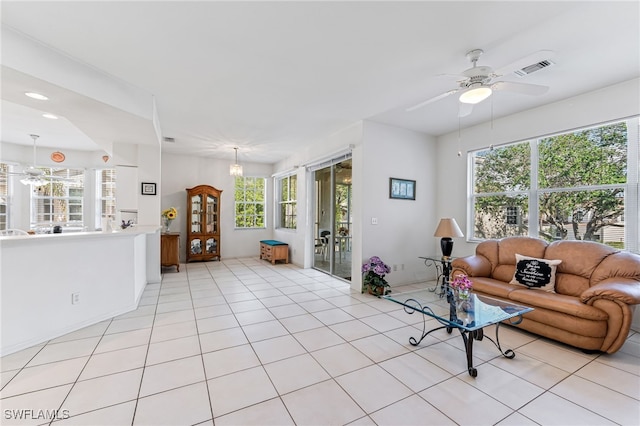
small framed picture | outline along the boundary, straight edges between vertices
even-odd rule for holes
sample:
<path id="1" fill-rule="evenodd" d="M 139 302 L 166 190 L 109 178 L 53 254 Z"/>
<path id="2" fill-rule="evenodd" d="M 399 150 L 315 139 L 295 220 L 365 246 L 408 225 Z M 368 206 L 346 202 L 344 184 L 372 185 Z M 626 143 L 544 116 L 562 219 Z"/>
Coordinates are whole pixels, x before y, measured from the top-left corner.
<path id="1" fill-rule="evenodd" d="M 156 183 L 152 183 L 142 182 L 141 187 L 141 194 L 144 195 L 156 195 Z"/>
<path id="2" fill-rule="evenodd" d="M 415 192 L 416 180 L 410 180 L 394 178 L 390 178 L 389 185 L 389 198 L 396 199 L 415 200 Z"/>

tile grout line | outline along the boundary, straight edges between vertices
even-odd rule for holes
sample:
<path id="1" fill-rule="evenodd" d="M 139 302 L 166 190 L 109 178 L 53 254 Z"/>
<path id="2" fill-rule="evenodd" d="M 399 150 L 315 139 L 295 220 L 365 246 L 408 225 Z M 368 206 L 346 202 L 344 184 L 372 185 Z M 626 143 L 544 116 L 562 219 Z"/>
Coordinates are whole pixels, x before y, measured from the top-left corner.
<path id="1" fill-rule="evenodd" d="M 197 317 L 195 321 L 196 330 L 200 352 L 200 358 L 202 366 L 204 376 L 205 386 L 207 390 L 207 396 L 209 404 L 209 411 L 211 415 L 211 422 L 215 425 L 212 396 L 209 381 L 207 374 L 206 367 L 204 359 L 204 354 L 202 348 L 202 344 L 199 330 Z M 194 311 L 194 319 L 195 317 L 195 306 L 193 302 L 193 297 L 191 288 L 191 284 L 188 273 L 188 268 L 187 270 L 187 280 L 188 284 L 191 303 Z M 222 292 L 219 287 L 216 281 L 208 267 L 207 266 L 207 270 L 213 281 L 213 283 L 222 295 Z M 226 300 L 223 294 L 222 297 Z"/>
<path id="2" fill-rule="evenodd" d="M 75 387 L 79 380 L 82 374 L 85 370 L 97 348 L 104 337 L 109 327 L 113 322 L 113 318 L 111 318 L 108 325 L 103 332 L 91 353 L 87 358 L 81 370 L 75 380 L 71 385 L 67 393 L 61 402 L 58 407 L 58 412 L 62 410 L 62 408 L 69 397 L 69 396 Z M 53 423 L 55 419 L 52 419 L 49 423 L 50 426 Z"/>
<path id="3" fill-rule="evenodd" d="M 164 274 L 161 274 L 161 278 L 159 290 L 158 295 L 155 306 L 154 313 L 154 317 L 151 326 L 151 331 L 147 342 L 147 346 L 142 368 L 142 372 L 140 377 L 140 381 L 138 387 L 137 397 L 136 397 L 131 420 L 131 426 L 134 424 L 136 417 L 139 402 L 140 398 L 140 394 L 145 375 L 147 361 L 149 354 L 156 318 L 158 313 L 157 311 L 158 303 L 159 305 L 160 296 L 164 283 Z"/>

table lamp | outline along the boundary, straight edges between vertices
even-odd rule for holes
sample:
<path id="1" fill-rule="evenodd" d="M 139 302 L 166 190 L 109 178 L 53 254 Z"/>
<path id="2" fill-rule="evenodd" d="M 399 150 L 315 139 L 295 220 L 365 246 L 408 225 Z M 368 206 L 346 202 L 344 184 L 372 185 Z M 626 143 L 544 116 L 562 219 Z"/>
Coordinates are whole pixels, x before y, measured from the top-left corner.
<path id="1" fill-rule="evenodd" d="M 464 236 L 454 218 L 441 218 L 437 228 L 434 234 L 435 237 L 441 237 L 441 247 L 443 258 L 449 258 L 451 255 L 453 247 L 453 237 L 464 237 Z"/>

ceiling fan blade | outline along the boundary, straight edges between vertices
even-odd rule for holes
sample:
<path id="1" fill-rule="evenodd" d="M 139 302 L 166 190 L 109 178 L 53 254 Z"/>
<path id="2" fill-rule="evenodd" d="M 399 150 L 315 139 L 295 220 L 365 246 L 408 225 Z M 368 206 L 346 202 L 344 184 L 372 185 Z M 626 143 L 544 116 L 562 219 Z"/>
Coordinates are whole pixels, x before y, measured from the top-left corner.
<path id="1" fill-rule="evenodd" d="M 540 86 L 539 84 L 517 83 L 510 81 L 499 81 L 491 85 L 492 89 L 497 91 L 502 90 L 509 92 L 522 93 L 523 95 L 527 95 L 538 96 L 543 95 L 549 91 L 549 86 Z"/>
<path id="2" fill-rule="evenodd" d="M 492 76 L 496 77 L 510 74 L 519 69 L 521 69 L 530 65 L 535 64 L 544 60 L 551 59 L 555 54 L 555 52 L 551 50 L 540 50 L 517 60 L 514 62 L 496 70 L 494 72 Z"/>
<path id="3" fill-rule="evenodd" d="M 469 115 L 470 115 L 473 110 L 473 104 L 459 102 L 459 112 L 458 117 L 465 117 Z"/>
<path id="4" fill-rule="evenodd" d="M 435 97 L 422 102 L 406 109 L 406 112 L 410 112 L 418 109 L 431 103 L 432 103 L 449 96 L 459 91 L 459 89 L 453 89 Z"/>

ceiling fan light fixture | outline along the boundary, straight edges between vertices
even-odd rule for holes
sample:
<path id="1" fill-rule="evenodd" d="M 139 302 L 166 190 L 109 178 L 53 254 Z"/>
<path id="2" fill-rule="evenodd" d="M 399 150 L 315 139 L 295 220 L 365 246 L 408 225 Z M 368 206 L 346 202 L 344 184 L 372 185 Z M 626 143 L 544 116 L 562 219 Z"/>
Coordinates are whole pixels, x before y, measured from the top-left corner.
<path id="1" fill-rule="evenodd" d="M 488 98 L 492 93 L 492 89 L 487 86 L 480 85 L 476 87 L 472 87 L 462 93 L 459 98 L 459 102 L 470 104 L 477 104 Z"/>
<path id="2" fill-rule="evenodd" d="M 243 170 L 242 166 L 238 164 L 238 160 L 237 155 L 238 148 L 236 147 L 234 148 L 235 152 L 235 164 L 230 165 L 230 175 L 236 177 L 241 176 L 239 177 L 243 176 Z"/>

